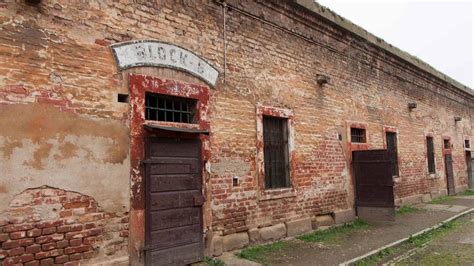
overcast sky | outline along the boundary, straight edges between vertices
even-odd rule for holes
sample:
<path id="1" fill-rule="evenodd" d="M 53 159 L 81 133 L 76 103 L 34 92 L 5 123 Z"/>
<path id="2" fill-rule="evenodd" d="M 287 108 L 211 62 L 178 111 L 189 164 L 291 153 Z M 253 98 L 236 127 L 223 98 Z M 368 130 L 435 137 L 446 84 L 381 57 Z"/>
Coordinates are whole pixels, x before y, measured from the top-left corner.
<path id="1" fill-rule="evenodd" d="M 389 43 L 423 60 L 438 70 L 469 87 L 474 88 L 473 50 L 474 40 L 474 29 L 473 25 L 474 9 L 473 1 L 465 0 L 458 1 L 420 0 L 318 0 L 316 1 Z"/>

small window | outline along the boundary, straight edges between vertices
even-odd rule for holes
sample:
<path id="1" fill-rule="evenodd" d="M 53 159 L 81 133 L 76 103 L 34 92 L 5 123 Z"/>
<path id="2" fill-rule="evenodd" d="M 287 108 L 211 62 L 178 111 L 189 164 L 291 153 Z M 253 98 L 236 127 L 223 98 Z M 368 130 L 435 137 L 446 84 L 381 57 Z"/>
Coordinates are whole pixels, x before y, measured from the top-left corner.
<path id="1" fill-rule="evenodd" d="M 465 140 L 465 148 L 468 149 L 470 148 L 470 141 L 469 140 Z"/>
<path id="2" fill-rule="evenodd" d="M 427 137 L 426 139 L 427 147 L 427 151 L 428 167 L 428 171 L 430 174 L 434 174 L 435 172 L 435 161 L 434 148 L 433 137 Z"/>
<path id="3" fill-rule="evenodd" d="M 150 120 L 170 122 L 185 123 L 195 123 L 195 116 L 197 101 L 193 99 L 183 98 L 150 93 L 147 93 L 145 101 L 145 114 L 146 120 Z"/>
<path id="4" fill-rule="evenodd" d="M 366 130 L 361 128 L 351 128 L 351 142 L 354 143 L 366 143 Z"/>
<path id="5" fill-rule="evenodd" d="M 289 166 L 288 134 L 287 119 L 267 116 L 263 116 L 263 123 L 264 153 L 265 188 L 272 189 L 290 187 Z"/>
<path id="6" fill-rule="evenodd" d="M 391 168 L 392 176 L 399 176 L 398 161 L 397 141 L 397 134 L 392 132 L 387 132 L 386 135 L 387 150 L 390 152 L 391 162 Z"/>
<path id="7" fill-rule="evenodd" d="M 451 148 L 450 145 L 450 140 L 448 139 L 444 139 L 444 143 L 443 141 L 444 145 L 444 149 L 450 149 Z"/>

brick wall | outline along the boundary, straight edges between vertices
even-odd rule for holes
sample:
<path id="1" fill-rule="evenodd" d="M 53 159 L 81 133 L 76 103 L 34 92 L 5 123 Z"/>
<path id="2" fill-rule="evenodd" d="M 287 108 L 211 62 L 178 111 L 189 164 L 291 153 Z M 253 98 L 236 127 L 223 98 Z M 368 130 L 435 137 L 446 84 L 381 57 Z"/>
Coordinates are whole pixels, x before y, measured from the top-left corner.
<path id="1" fill-rule="evenodd" d="M 122 227 L 121 218 L 128 210 L 132 220 L 143 222 L 143 205 L 129 206 L 129 104 L 117 103 L 117 92 L 128 93 L 128 76 L 117 72 L 108 44 L 135 39 L 154 39 L 175 44 L 193 51 L 219 70 L 221 76 L 209 99 L 210 143 L 209 173 L 205 178 L 205 187 L 209 202 L 205 210 L 205 229 L 223 235 L 241 232 L 302 217 L 326 214 L 352 208 L 353 198 L 348 127 L 353 122 L 367 125 L 368 149 L 384 148 L 384 126 L 394 127 L 398 133 L 400 177 L 396 181 L 396 195 L 399 200 L 429 193 L 436 195 L 446 190 L 442 149 L 442 136 L 449 136 L 454 146 L 453 151 L 455 182 L 458 189 L 465 189 L 467 176 L 462 143 L 465 136 L 473 137 L 472 96 L 352 34 L 289 2 L 281 1 L 227 1 L 232 8 L 226 12 L 226 46 L 224 50 L 223 8 L 214 1 L 91 1 L 86 5 L 79 1 L 42 1 L 38 8 L 19 1 L 4 1 L 0 6 L 1 43 L 0 90 L 0 123 L 3 129 L 14 125 L 8 133 L 0 132 L 0 166 L 7 181 L 0 180 L 0 206 L 10 212 L 16 194 L 44 185 L 79 193 L 96 201 L 106 214 L 122 213 L 116 217 L 104 218 L 115 227 Z M 264 200 L 259 199 L 257 143 L 257 105 L 289 109 L 294 114 L 294 162 L 291 177 L 295 192 L 287 197 L 277 197 Z M 425 137 L 428 133 L 434 136 L 437 175 L 427 175 Z M 143 224 L 130 229 L 130 238 L 143 236 Z M 328 84 L 318 85 L 316 79 L 320 73 L 331 78 Z M 139 245 L 132 244 L 129 251 L 137 257 Z M 407 106 L 409 102 L 417 102 L 418 107 L 410 112 Z M 239 186 L 233 186 L 231 179 L 239 176 Z M 38 134 L 21 134 L 39 127 Z M 454 124 L 454 116 L 462 116 L 462 121 Z M 198 83 L 184 74 L 186 82 Z M 146 73 L 147 69 L 136 69 L 137 73 Z M 100 245 L 98 256 L 106 248 Z M 6 257 L 8 250 L 3 248 L 1 252 Z M 37 229 L 38 221 L 29 225 Z M 10 231 L 5 236 L 12 241 Z M 224 53 L 227 65 L 224 69 Z"/>
<path id="2" fill-rule="evenodd" d="M 91 263 L 95 261 L 108 260 L 127 253 L 128 235 L 128 220 L 127 213 L 121 215 L 104 212 L 93 198 L 77 193 L 49 187 L 40 187 L 42 188 L 29 189 L 16 196 L 2 215 L 0 222 L 0 259 L 4 265 L 14 265 L 21 263 L 28 265 L 51 265 L 55 264 L 78 265 L 77 261 L 85 260 Z"/>

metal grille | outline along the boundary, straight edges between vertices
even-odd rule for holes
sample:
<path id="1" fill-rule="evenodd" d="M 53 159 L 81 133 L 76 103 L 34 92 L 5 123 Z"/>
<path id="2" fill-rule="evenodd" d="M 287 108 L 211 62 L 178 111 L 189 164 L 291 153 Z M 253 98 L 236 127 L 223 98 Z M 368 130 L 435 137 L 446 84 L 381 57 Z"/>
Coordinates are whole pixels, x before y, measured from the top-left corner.
<path id="1" fill-rule="evenodd" d="M 428 171 L 430 174 L 434 174 L 435 172 L 435 162 L 434 147 L 433 138 L 431 137 L 427 137 L 426 140 L 427 144 L 427 148 L 428 166 Z"/>
<path id="2" fill-rule="evenodd" d="M 351 142 L 354 143 L 366 143 L 366 133 L 365 129 L 357 128 L 351 128 Z"/>
<path id="3" fill-rule="evenodd" d="M 444 148 L 446 149 L 450 149 L 450 141 L 448 139 L 444 139 Z"/>
<path id="4" fill-rule="evenodd" d="M 289 177 L 288 135 L 287 119 L 281 118 L 263 116 L 263 123 L 264 147 L 265 188 L 277 188 L 288 187 L 290 186 Z"/>
<path id="5" fill-rule="evenodd" d="M 390 153 L 391 164 L 391 168 L 392 176 L 399 176 L 398 162 L 397 139 L 397 134 L 392 132 L 386 132 L 387 149 Z"/>
<path id="6" fill-rule="evenodd" d="M 469 149 L 470 147 L 470 141 L 469 140 L 465 140 L 465 148 Z"/>
<path id="7" fill-rule="evenodd" d="M 145 100 L 145 114 L 146 120 L 164 121 L 168 122 L 189 123 L 195 123 L 195 114 L 197 101 L 193 99 L 189 99 L 185 98 L 162 95 L 158 94 L 148 93 L 147 92 Z"/>

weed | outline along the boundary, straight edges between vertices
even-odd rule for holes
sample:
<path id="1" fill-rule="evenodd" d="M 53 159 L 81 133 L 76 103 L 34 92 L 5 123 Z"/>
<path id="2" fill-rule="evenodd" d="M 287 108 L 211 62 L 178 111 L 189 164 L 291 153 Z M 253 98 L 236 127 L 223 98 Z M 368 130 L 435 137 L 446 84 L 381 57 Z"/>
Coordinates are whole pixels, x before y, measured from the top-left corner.
<path id="1" fill-rule="evenodd" d="M 356 262 L 355 265 L 358 266 L 363 266 L 374 265 L 381 261 L 388 256 L 395 254 L 398 250 L 394 248 L 389 248 L 391 247 L 384 249 L 373 255 Z"/>
<path id="2" fill-rule="evenodd" d="M 236 254 L 238 257 L 253 261 L 258 261 L 261 257 L 267 253 L 278 251 L 279 251 L 289 246 L 288 242 L 281 241 L 270 244 L 252 246 L 248 247 L 237 253 Z"/>
<path id="3" fill-rule="evenodd" d="M 405 205 L 401 207 L 396 211 L 397 216 L 398 215 L 400 215 L 414 212 L 418 210 L 416 207 L 409 205 Z"/>
<path id="4" fill-rule="evenodd" d="M 225 262 L 217 258 L 213 258 L 206 257 L 204 258 L 204 262 L 206 265 L 213 266 L 226 266 Z"/>
<path id="5" fill-rule="evenodd" d="M 460 196 L 474 196 L 474 190 L 469 189 L 463 192 L 458 194 Z"/>
<path id="6" fill-rule="evenodd" d="M 454 198 L 449 196 L 444 196 L 440 197 L 431 201 L 430 204 L 443 204 L 448 203 L 452 201 L 453 201 Z"/>
<path id="7" fill-rule="evenodd" d="M 370 225 L 368 223 L 360 219 L 356 219 L 353 223 L 347 224 L 337 227 L 322 231 L 316 231 L 312 233 L 297 237 L 297 239 L 307 242 L 325 242 L 330 241 L 340 236 L 348 233 L 354 230 L 366 228 Z"/>

